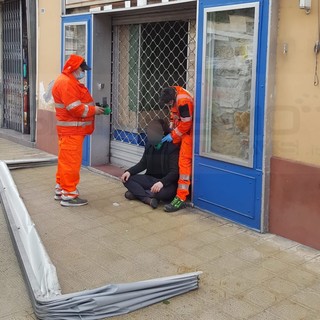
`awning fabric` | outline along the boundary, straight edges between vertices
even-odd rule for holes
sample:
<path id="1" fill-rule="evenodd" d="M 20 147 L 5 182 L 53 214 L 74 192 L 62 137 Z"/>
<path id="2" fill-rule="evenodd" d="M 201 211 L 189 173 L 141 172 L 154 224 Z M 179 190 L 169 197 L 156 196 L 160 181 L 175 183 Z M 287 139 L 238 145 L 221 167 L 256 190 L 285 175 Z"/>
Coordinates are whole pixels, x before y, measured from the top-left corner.
<path id="1" fill-rule="evenodd" d="M 43 159 L 0 161 L 0 197 L 8 225 L 26 283 L 28 287 L 31 300 L 36 316 L 40 319 L 57 319 L 61 320 L 80 319 L 95 320 L 128 313 L 133 311 L 187 292 L 198 288 L 200 271 L 196 272 L 124 284 L 109 284 L 99 288 L 68 294 L 62 294 L 55 267 L 51 261 L 16 187 L 8 167 L 13 169 L 53 164 L 57 159 L 49 158 Z"/>

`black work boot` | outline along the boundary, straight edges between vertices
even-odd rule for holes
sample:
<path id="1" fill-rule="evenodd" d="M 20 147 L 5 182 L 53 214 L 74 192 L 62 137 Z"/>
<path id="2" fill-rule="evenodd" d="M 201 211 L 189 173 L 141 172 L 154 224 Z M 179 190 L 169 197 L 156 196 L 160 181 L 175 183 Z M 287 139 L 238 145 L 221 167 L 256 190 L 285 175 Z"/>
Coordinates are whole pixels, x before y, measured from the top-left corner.
<path id="1" fill-rule="evenodd" d="M 187 207 L 185 201 L 181 200 L 180 198 L 176 196 L 170 203 L 164 206 L 164 211 L 169 212 L 174 212 Z"/>
<path id="2" fill-rule="evenodd" d="M 133 195 L 130 191 L 126 191 L 124 195 L 126 199 L 131 200 L 136 200 L 137 199 L 134 194 Z"/>
<path id="3" fill-rule="evenodd" d="M 64 200 L 63 198 L 60 202 L 61 206 L 68 207 L 76 207 L 86 205 L 88 204 L 88 201 L 86 199 L 82 199 L 78 197 L 75 197 L 75 198 Z"/>
<path id="4" fill-rule="evenodd" d="M 147 197 L 143 198 L 143 202 L 149 205 L 154 209 L 156 209 L 158 206 L 158 200 L 156 198 L 152 198 Z"/>

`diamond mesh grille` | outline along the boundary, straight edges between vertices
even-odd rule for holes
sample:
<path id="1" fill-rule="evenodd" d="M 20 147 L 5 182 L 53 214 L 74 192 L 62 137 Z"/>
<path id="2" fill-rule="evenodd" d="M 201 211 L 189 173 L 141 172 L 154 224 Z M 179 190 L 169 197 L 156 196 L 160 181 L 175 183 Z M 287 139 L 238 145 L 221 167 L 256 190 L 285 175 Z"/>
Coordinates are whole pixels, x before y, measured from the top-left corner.
<path id="1" fill-rule="evenodd" d="M 113 39 L 112 102 L 113 113 L 112 120 L 112 139 L 129 143 L 143 145 L 145 144 L 145 131 L 149 122 L 156 117 L 165 118 L 169 117 L 168 111 L 160 109 L 158 105 L 159 93 L 163 87 L 174 85 L 182 86 L 192 93 L 194 89 L 195 75 L 195 20 L 180 21 L 114 26 Z"/>
<path id="2" fill-rule="evenodd" d="M 3 29 L 3 55 L 3 104 L 2 108 L 3 114 L 3 124 L 0 125 L 5 128 L 12 129 L 23 133 L 23 113 L 22 115 L 23 107 L 23 100 L 22 53 L 22 44 L 21 5 L 20 1 L 8 1 L 3 4 L 3 19 L 2 23 Z"/>

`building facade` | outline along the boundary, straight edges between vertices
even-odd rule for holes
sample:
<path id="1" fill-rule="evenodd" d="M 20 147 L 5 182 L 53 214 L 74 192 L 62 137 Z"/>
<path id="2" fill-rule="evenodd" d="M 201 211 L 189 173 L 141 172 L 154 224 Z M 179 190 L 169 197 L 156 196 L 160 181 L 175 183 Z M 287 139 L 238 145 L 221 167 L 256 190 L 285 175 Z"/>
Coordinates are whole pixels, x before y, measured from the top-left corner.
<path id="1" fill-rule="evenodd" d="M 54 106 L 47 93 L 50 82 L 56 78 L 70 53 L 82 54 L 92 67 L 85 80 L 97 102 L 110 104 L 112 111 L 111 116 L 98 117 L 94 134 L 85 141 L 83 164 L 91 166 L 110 164 L 126 168 L 140 158 L 146 138 L 145 129 L 149 121 L 156 117 L 168 117 L 167 113 L 158 107 L 157 100 L 161 88 L 168 85 L 180 85 L 192 92 L 195 98 L 195 138 L 194 142 L 192 200 L 197 207 L 262 232 L 268 231 L 319 249 L 320 236 L 316 229 L 320 219 L 318 198 L 320 147 L 316 137 L 319 92 L 317 63 L 318 55 L 318 10 L 315 1 L 311 1 L 311 9 L 300 8 L 299 4 L 290 0 L 268 1 L 223 0 L 123 1 L 74 1 L 51 2 L 38 0 L 37 5 L 37 110 L 36 143 L 38 148 L 53 153 L 57 153 Z"/>
<path id="2" fill-rule="evenodd" d="M 0 33 L 1 37 L 0 60 L 1 71 L 0 78 L 0 128 L 11 130 L 27 137 L 26 139 L 31 143 L 35 141 L 35 123 L 36 101 L 35 97 L 36 83 L 36 6 L 34 1 L 24 0 L 2 0 L 0 3 Z"/>

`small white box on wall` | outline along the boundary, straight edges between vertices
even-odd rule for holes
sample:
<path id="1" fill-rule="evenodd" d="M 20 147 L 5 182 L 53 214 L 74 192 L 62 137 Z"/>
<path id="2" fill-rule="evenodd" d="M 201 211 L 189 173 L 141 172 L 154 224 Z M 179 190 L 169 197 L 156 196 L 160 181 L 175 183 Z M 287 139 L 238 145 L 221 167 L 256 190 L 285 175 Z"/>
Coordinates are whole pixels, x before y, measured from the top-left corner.
<path id="1" fill-rule="evenodd" d="M 137 2 L 137 6 L 143 6 L 147 5 L 147 0 L 138 0 Z"/>
<path id="2" fill-rule="evenodd" d="M 300 8 L 303 9 L 311 9 L 311 0 L 300 0 Z"/>

